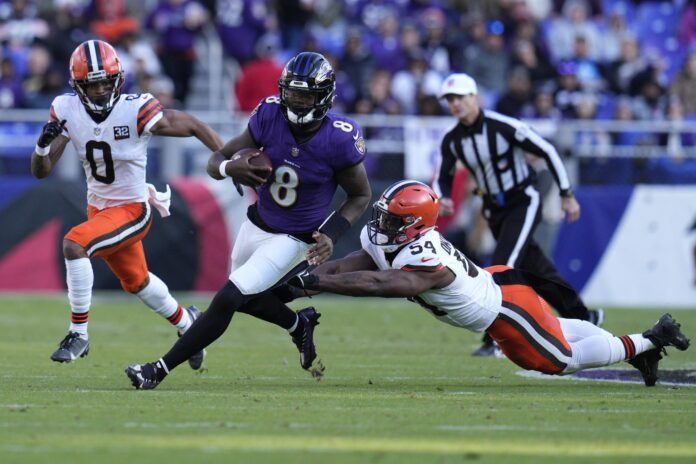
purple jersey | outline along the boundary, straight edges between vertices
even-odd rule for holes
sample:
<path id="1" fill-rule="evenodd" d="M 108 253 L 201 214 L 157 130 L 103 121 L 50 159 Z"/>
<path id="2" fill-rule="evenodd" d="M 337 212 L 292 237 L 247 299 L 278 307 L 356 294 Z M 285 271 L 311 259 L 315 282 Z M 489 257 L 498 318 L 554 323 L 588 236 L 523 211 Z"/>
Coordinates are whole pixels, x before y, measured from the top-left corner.
<path id="1" fill-rule="evenodd" d="M 268 181 L 257 189 L 258 198 L 257 205 L 259 216 L 274 231 L 291 234 L 310 233 L 318 228 L 328 215 L 331 202 L 337 188 L 335 176 L 337 172 L 362 162 L 366 152 L 361 128 L 351 119 L 330 112 L 325 117 L 319 130 L 308 140 L 302 143 L 297 142 L 290 130 L 289 122 L 282 116 L 279 96 L 271 96 L 264 99 L 253 112 L 249 121 L 249 130 L 256 143 L 272 159 L 273 171 Z"/>

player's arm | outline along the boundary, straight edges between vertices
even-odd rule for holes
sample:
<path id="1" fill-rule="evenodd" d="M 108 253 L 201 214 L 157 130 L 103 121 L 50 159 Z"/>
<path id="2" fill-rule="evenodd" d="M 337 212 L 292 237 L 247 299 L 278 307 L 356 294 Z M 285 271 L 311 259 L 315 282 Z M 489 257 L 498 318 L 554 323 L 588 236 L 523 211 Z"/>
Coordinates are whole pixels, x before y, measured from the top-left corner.
<path id="1" fill-rule="evenodd" d="M 351 225 L 355 223 L 369 206 L 372 194 L 364 164 L 362 162 L 338 172 L 336 175 L 337 182 L 345 192 L 347 197 L 339 209 L 338 213 L 347 220 Z"/>
<path id="2" fill-rule="evenodd" d="M 31 173 L 38 179 L 45 178 L 51 173 L 53 168 L 62 155 L 69 140 L 69 138 L 61 134 L 67 120 L 61 121 L 49 121 L 43 128 L 31 158 Z"/>
<path id="3" fill-rule="evenodd" d="M 181 111 L 169 109 L 165 109 L 162 116 L 157 123 L 154 124 L 150 130 L 151 133 L 159 136 L 182 137 L 189 137 L 194 136 L 200 140 L 206 147 L 213 151 L 220 149 L 223 145 L 223 141 L 220 137 L 210 126 L 188 113 Z"/>
<path id="4" fill-rule="evenodd" d="M 377 267 L 373 260 L 367 252 L 361 249 L 353 252 L 343 258 L 325 262 L 312 271 L 315 274 L 337 274 L 365 270 L 376 270 Z"/>
<path id="5" fill-rule="evenodd" d="M 580 206 L 574 196 L 566 169 L 560 156 L 553 145 L 524 124 L 520 124 L 515 130 L 513 143 L 520 147 L 527 152 L 539 157 L 544 158 L 550 171 L 559 187 L 562 198 L 561 206 L 566 216 L 566 220 L 570 223 L 574 222 L 580 218 Z"/>
<path id="6" fill-rule="evenodd" d="M 220 180 L 226 177 L 232 177 L 236 182 L 240 182 L 245 185 L 260 185 L 265 182 L 268 171 L 264 167 L 252 165 L 244 158 L 234 159 L 233 155 L 244 148 L 258 148 L 258 147 L 247 127 L 243 133 L 227 142 L 221 149 L 211 154 L 207 167 L 207 171 L 210 176 L 215 179 Z M 224 171 L 221 171 L 221 164 L 225 162 Z M 242 193 L 238 184 L 236 184 L 239 192 Z"/>
<path id="7" fill-rule="evenodd" d="M 310 274 L 302 278 L 301 288 L 352 296 L 405 297 L 412 297 L 431 289 L 442 288 L 450 283 L 454 277 L 447 267 L 433 272 L 421 271 L 407 271 L 394 269 L 378 271 L 359 271 L 336 274 Z"/>
<path id="8" fill-rule="evenodd" d="M 337 182 L 348 196 L 337 212 L 332 213 L 313 235 L 315 242 L 308 251 L 307 258 L 310 264 L 320 264 L 327 260 L 332 254 L 334 245 L 342 233 L 349 229 L 351 225 L 355 223 L 367 208 L 371 199 L 371 190 L 364 165 L 362 162 L 342 170 L 336 173 Z"/>
<path id="9" fill-rule="evenodd" d="M 452 143 L 449 139 L 449 137 L 445 137 L 441 144 L 441 162 L 440 167 L 435 185 L 439 191 L 440 199 L 440 214 L 444 216 L 451 216 L 454 212 L 454 203 L 451 197 L 454 176 L 456 169 L 456 163 L 457 159 L 455 154 L 452 149 Z"/>
<path id="10" fill-rule="evenodd" d="M 378 269 L 376 265 L 368 253 L 361 249 L 353 252 L 343 258 L 325 262 L 313 270 L 313 273 L 320 274 L 337 274 L 365 270 L 374 270 Z M 318 290 L 308 290 L 303 287 L 303 279 L 307 278 L 308 274 L 301 274 L 291 278 L 286 284 L 277 290 L 284 302 L 290 302 L 297 298 L 316 295 L 322 292 Z"/>

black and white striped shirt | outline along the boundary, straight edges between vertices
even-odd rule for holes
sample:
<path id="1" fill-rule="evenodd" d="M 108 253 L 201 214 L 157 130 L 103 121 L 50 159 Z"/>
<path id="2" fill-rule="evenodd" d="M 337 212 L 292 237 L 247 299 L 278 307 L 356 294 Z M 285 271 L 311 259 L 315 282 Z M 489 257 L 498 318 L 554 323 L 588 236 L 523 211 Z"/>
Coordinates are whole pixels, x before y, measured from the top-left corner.
<path id="1" fill-rule="evenodd" d="M 459 123 L 444 136 L 441 146 L 441 163 L 438 177 L 434 183 L 436 193 L 442 197 L 450 197 L 457 159 L 462 161 L 474 178 L 481 193 L 492 196 L 513 190 L 526 185 L 531 181 L 530 170 L 525 158 L 527 152 L 545 159 L 549 169 L 563 194 L 570 191 L 571 186 L 563 162 L 553 145 L 541 137 L 526 124 L 514 118 L 506 116 L 490 110 L 481 109 L 479 116 L 471 127 Z"/>

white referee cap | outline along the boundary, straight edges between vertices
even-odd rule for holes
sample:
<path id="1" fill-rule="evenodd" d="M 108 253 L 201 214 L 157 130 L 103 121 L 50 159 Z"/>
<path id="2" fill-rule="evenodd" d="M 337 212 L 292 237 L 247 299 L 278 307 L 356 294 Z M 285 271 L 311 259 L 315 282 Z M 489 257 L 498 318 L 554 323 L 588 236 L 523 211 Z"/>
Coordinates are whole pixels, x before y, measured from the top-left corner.
<path id="1" fill-rule="evenodd" d="M 467 74 L 463 73 L 455 73 L 447 77 L 443 82 L 441 86 L 438 98 L 444 98 L 447 94 L 462 95 L 477 94 L 477 86 L 475 80 Z"/>

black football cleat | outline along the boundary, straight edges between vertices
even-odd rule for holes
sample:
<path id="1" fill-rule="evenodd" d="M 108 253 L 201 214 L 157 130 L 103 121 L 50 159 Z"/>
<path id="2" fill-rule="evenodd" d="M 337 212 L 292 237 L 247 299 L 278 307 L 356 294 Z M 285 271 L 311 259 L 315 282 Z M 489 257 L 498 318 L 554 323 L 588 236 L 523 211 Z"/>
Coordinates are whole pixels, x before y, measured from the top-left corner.
<path id="1" fill-rule="evenodd" d="M 303 369 L 308 370 L 311 366 L 316 357 L 316 348 L 313 339 L 313 334 L 315 326 L 319 325 L 318 320 L 322 315 L 316 311 L 314 307 L 309 307 L 298 311 L 298 325 L 294 332 L 291 334 L 292 340 L 296 346 L 300 354 L 300 364 Z"/>
<path id="2" fill-rule="evenodd" d="M 193 370 L 197 370 L 201 369 L 204 360 L 206 355 L 206 350 L 204 349 L 191 356 L 188 360 L 189 365 Z M 193 322 L 200 317 L 200 310 L 196 307 L 192 305 L 187 308 L 186 309 L 190 316 Z M 178 336 L 181 337 L 182 333 L 178 333 Z"/>
<path id="3" fill-rule="evenodd" d="M 646 386 L 650 387 L 654 386 L 659 378 L 658 375 L 658 368 L 659 362 L 662 358 L 661 349 L 657 348 L 639 354 L 627 361 L 627 362 L 640 371 Z"/>
<path id="4" fill-rule="evenodd" d="M 660 317 L 660 318 L 652 328 L 642 333 L 642 335 L 650 340 L 656 347 L 661 348 L 668 346 L 672 346 L 681 351 L 685 351 L 690 346 L 690 341 L 680 330 L 680 324 L 668 313 Z"/>
<path id="5" fill-rule="evenodd" d="M 479 357 L 483 357 L 496 356 L 496 351 L 497 345 L 492 339 L 488 337 L 484 337 L 482 345 L 472 352 L 472 356 Z"/>
<path id="6" fill-rule="evenodd" d="M 137 364 L 129 365 L 125 370 L 126 374 L 135 388 L 145 390 L 155 389 L 167 374 L 155 363 L 146 363 L 144 364 Z"/>
<path id="7" fill-rule="evenodd" d="M 596 309 L 588 310 L 588 322 L 589 322 L 598 327 L 602 326 L 604 322 L 605 316 L 604 310 L 601 307 Z"/>
<path id="8" fill-rule="evenodd" d="M 78 358 L 87 356 L 89 352 L 89 344 L 88 340 L 81 337 L 79 333 L 75 332 L 69 332 L 59 344 L 58 348 L 51 356 L 51 360 L 62 363 L 67 362 L 71 362 Z"/>

